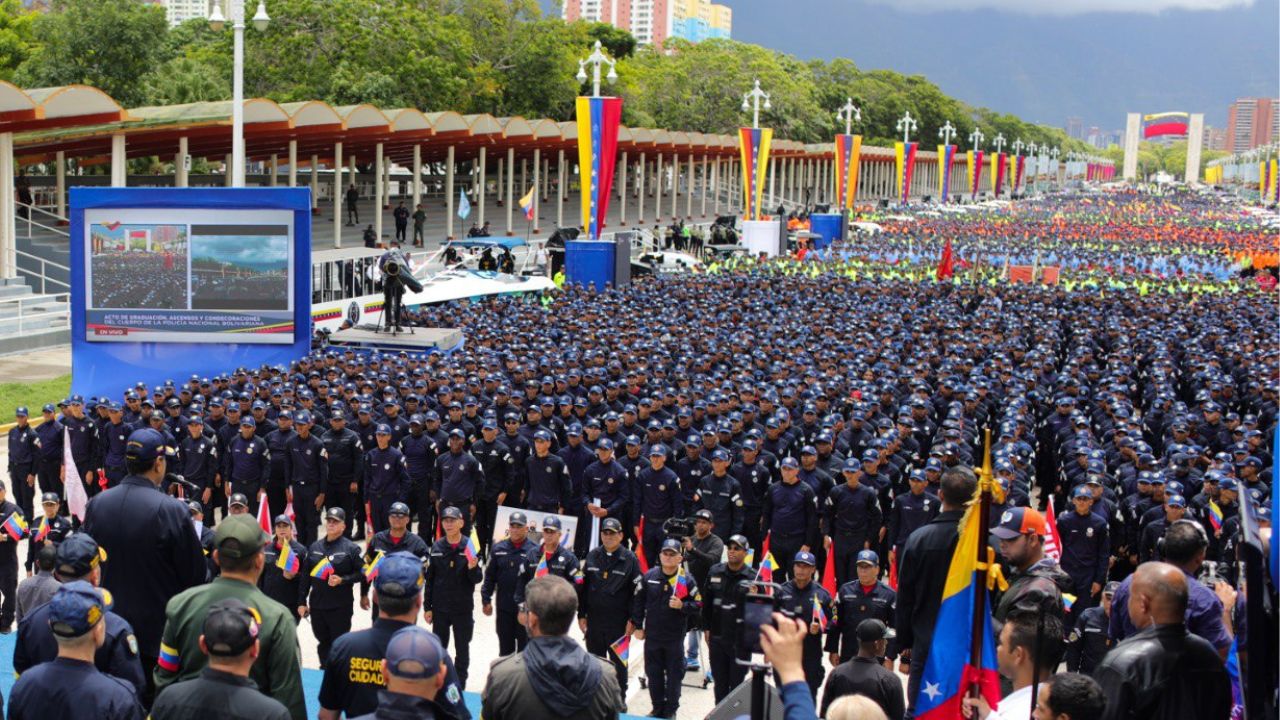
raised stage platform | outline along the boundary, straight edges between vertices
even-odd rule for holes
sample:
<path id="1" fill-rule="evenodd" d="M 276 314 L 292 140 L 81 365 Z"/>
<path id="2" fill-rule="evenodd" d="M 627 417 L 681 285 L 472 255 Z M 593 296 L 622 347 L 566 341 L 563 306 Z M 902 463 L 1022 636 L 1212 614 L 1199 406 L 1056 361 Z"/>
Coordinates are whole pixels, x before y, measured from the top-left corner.
<path id="1" fill-rule="evenodd" d="M 419 353 L 424 353 L 435 350 L 448 354 L 462 345 L 464 337 L 461 330 L 449 328 L 406 327 L 404 331 L 396 333 L 376 330 L 374 325 L 361 325 L 354 328 L 335 331 L 329 336 L 329 345 L 355 349 Z"/>

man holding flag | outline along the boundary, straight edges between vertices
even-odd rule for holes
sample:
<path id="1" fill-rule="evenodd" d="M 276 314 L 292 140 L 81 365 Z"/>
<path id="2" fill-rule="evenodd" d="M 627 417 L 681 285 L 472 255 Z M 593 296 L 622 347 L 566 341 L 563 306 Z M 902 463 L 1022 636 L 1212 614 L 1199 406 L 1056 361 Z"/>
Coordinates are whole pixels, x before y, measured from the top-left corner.
<path id="1" fill-rule="evenodd" d="M 637 629 L 633 638 L 644 641 L 645 670 L 652 707 L 651 717 L 673 718 L 677 715 L 685 666 L 683 644 L 688 618 L 700 611 L 701 599 L 696 582 L 683 570 L 680 540 L 668 537 L 662 543 L 659 555 L 660 564 L 640 577 L 632 609 L 632 622 Z"/>
<path id="2" fill-rule="evenodd" d="M 584 562 L 578 621 L 585 638 L 588 651 L 599 656 L 606 657 L 613 663 L 620 687 L 627 687 L 627 661 L 615 651 L 610 656 L 608 649 L 622 638 L 629 639 L 634 629 L 629 616 L 636 589 L 636 581 L 641 575 L 637 557 L 622 544 L 622 526 L 618 518 L 606 517 L 601 523 L 601 544 L 588 553 Z"/>
<path id="3" fill-rule="evenodd" d="M 795 554 L 791 579 L 781 585 L 777 601 L 778 607 L 791 616 L 809 621 L 803 659 L 806 677 L 811 695 L 815 698 L 825 676 L 823 665 L 823 634 L 827 632 L 833 615 L 831 594 L 815 581 L 817 560 L 812 552 L 801 551 Z"/>
<path id="4" fill-rule="evenodd" d="M 7 499 L 7 489 L 3 481 L 0 481 L 0 517 L 5 517 L 0 526 L 0 595 L 4 599 L 0 605 L 0 633 L 6 634 L 11 632 L 16 612 L 16 594 L 19 572 L 18 545 L 29 535 L 27 522 L 21 510 L 17 505 Z"/>
<path id="5" fill-rule="evenodd" d="M 431 625 L 446 649 L 452 636 L 456 639 L 454 656 L 460 687 L 465 689 L 469 669 L 470 645 L 474 629 L 474 601 L 475 587 L 482 581 L 482 572 L 478 564 L 478 548 L 472 536 L 464 539 L 462 532 L 464 522 L 463 513 L 458 507 L 448 506 L 443 509 L 441 522 L 445 536 L 437 540 L 431 548 L 426 563 L 423 615 L 426 623 Z"/>

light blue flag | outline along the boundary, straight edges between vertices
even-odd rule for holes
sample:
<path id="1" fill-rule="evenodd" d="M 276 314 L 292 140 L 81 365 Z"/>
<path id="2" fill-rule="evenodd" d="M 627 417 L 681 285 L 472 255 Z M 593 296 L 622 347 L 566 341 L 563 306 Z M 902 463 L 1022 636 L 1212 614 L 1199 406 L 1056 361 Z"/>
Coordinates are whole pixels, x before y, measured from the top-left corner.
<path id="1" fill-rule="evenodd" d="M 460 196 L 457 213 L 459 217 L 465 220 L 468 218 L 471 211 L 471 205 L 467 196 L 464 190 L 460 190 Z"/>

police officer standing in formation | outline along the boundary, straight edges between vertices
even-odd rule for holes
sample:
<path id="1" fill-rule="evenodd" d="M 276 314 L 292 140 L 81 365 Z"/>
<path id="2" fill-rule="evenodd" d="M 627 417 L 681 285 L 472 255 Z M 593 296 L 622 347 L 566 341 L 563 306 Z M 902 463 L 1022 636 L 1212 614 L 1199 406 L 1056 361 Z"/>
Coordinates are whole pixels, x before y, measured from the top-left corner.
<path id="1" fill-rule="evenodd" d="M 465 447 L 467 437 L 463 430 L 454 427 L 448 433 L 448 450 L 436 458 L 435 488 L 440 508 L 453 507 L 461 513 L 462 524 L 458 531 L 469 534 L 472 515 L 480 498 L 483 494 L 486 479 L 480 463 Z M 447 647 L 448 641 L 441 637 Z"/>
<path id="2" fill-rule="evenodd" d="M 379 423 L 375 433 L 376 447 L 369 449 L 364 456 L 364 475 L 365 496 L 369 504 L 370 519 L 375 533 L 388 529 L 388 518 L 391 505 L 408 495 L 410 481 L 404 456 L 398 449 L 391 447 L 392 430 L 389 424 Z"/>
<path id="3" fill-rule="evenodd" d="M 703 599 L 702 624 L 709 649 L 709 661 L 714 684 L 714 701 L 718 704 L 745 679 L 747 667 L 735 661 L 740 657 L 738 612 L 742 599 L 750 588 L 749 582 L 754 579 L 755 572 L 745 561 L 750 545 L 745 535 L 737 534 L 729 537 L 725 544 L 727 560 L 712 566 L 707 577 Z"/>
<path id="4" fill-rule="evenodd" d="M 517 605 L 524 603 L 524 588 L 532 579 L 548 574 L 558 576 L 577 586 L 581 577 L 579 561 L 572 551 L 561 544 L 562 532 L 562 523 L 557 516 L 547 516 L 542 521 L 542 543 L 530 549 L 526 552 L 514 596 Z"/>
<path id="5" fill-rule="evenodd" d="M 826 647 L 832 667 L 848 661 L 857 654 L 860 642 L 857 636 L 857 629 L 863 620 L 874 619 L 881 621 L 887 626 L 894 622 L 896 610 L 896 592 L 878 580 L 880 573 L 879 557 L 875 551 L 863 550 L 856 555 L 856 576 L 839 587 L 838 596 L 833 600 L 836 608 L 826 642 Z M 896 644 L 891 642 L 885 654 L 885 668 L 892 669 L 894 659 L 898 656 Z"/>
<path id="6" fill-rule="evenodd" d="M 783 558 L 780 564 L 779 573 L 775 574 L 775 582 L 788 576 L 786 559 L 794 556 L 799 552 L 809 552 L 818 530 L 817 498 L 814 489 L 806 482 L 801 482 L 799 475 L 799 462 L 793 457 L 786 457 L 781 462 L 782 481 L 771 485 L 765 495 L 762 515 L 763 527 L 769 529 L 771 554 L 776 558 Z"/>
<path id="7" fill-rule="evenodd" d="M 515 458 L 505 442 L 499 438 L 497 420 L 487 419 L 482 423 L 481 438 L 472 443 L 470 453 L 480 463 L 484 484 L 484 489 L 477 501 L 477 515 L 474 521 L 477 525 L 480 544 L 480 556 L 487 561 L 494 530 L 497 508 L 505 504 L 509 492 L 515 482 L 517 467 Z"/>
<path id="8" fill-rule="evenodd" d="M 224 461 L 223 477 L 228 485 L 227 492 L 244 495 L 255 510 L 264 491 L 264 487 L 270 476 L 270 453 L 264 440 L 255 434 L 256 422 L 252 416 L 241 417 L 239 435 L 231 440 Z"/>
<path id="9" fill-rule="evenodd" d="M 18 506 L 6 498 L 6 488 L 4 482 L 0 480 L 0 524 L 8 523 L 11 518 L 16 518 L 13 522 L 27 528 L 20 533 L 16 530 L 10 530 L 8 526 L 0 530 L 0 597 L 0 634 L 11 633 L 16 611 L 16 595 L 20 566 L 17 553 L 21 542 L 29 533 L 26 517 Z"/>
<path id="10" fill-rule="evenodd" d="M 299 541 L 305 546 L 315 541 L 320 512 L 325 500 L 324 490 L 328 484 L 330 465 L 328 451 L 325 443 L 313 433 L 313 417 L 310 412 L 303 410 L 297 413 L 294 423 L 297 431 L 285 443 L 284 474 L 288 487 L 287 499 L 292 501 L 298 528 Z"/>
<path id="11" fill-rule="evenodd" d="M 49 492 L 42 495 L 41 500 L 42 513 L 39 518 L 32 521 L 29 528 L 30 537 L 28 551 L 28 556 L 25 566 L 28 573 L 32 571 L 33 561 L 47 544 L 56 546 L 72 533 L 73 528 L 70 518 L 60 513 L 61 503 L 56 493 Z"/>
<path id="12" fill-rule="evenodd" d="M 411 515 L 409 506 L 403 502 L 395 502 L 390 507 L 388 518 L 389 528 L 374 534 L 366 545 L 364 557 L 366 567 L 374 562 L 379 554 L 387 556 L 395 552 L 406 552 L 424 561 L 428 555 L 430 547 L 426 541 L 408 529 Z M 368 582 L 361 584 L 362 606 L 368 591 Z M 373 619 L 377 618 L 380 611 L 376 602 L 372 602 Z"/>
<path id="13" fill-rule="evenodd" d="M 586 528 L 592 527 L 591 519 L 602 520 L 612 518 L 622 522 L 631 498 L 631 483 L 623 466 L 614 458 L 615 446 L 611 439 L 603 437 L 597 441 L 596 452 L 597 459 L 586 467 L 583 474 L 583 483 L 587 499 L 581 527 Z"/>
<path id="14" fill-rule="evenodd" d="M 159 491 L 173 453 L 159 432 L 146 428 L 133 431 L 129 438 L 126 457 L 129 473 L 119 484 L 90 499 L 82 529 L 98 542 L 109 558 L 113 555 L 124 560 L 105 566 L 101 585 L 111 593 L 119 604 L 121 616 L 134 628 L 144 672 L 149 689 L 140 700 L 149 707 L 154 686 L 152 676 L 159 655 L 166 605 L 173 596 L 206 580 L 207 568 L 203 550 L 193 529 L 189 509 L 184 503 Z"/>
<path id="15" fill-rule="evenodd" d="M 825 673 L 822 661 L 823 634 L 831 630 L 830 623 L 833 616 L 832 599 L 827 591 L 814 581 L 816 573 L 816 557 L 810 552 L 801 550 L 795 554 L 793 566 L 793 577 L 781 585 L 778 595 L 778 606 L 791 616 L 801 620 L 808 620 L 809 635 L 805 638 L 803 663 L 811 694 L 815 699 Z"/>
<path id="16" fill-rule="evenodd" d="M 269 508 L 269 513 L 273 516 L 283 513 L 288 502 L 287 449 L 290 440 L 296 436 L 294 414 L 289 410 L 281 410 L 276 416 L 277 428 L 265 434 L 264 441 L 270 454 L 270 469 L 264 486 Z"/>
<path id="17" fill-rule="evenodd" d="M 207 610 L 198 635 L 199 650 L 208 660 L 197 676 L 171 685 L 155 702 L 150 716 L 151 720 L 289 720 L 294 717 L 278 699 L 265 693 L 253 678 L 252 668 L 260 663 L 263 639 L 258 610 L 235 597 L 215 601 Z"/>
<path id="18" fill-rule="evenodd" d="M 844 462 L 842 473 L 845 482 L 833 488 L 827 497 L 823 521 L 823 533 L 827 537 L 828 551 L 835 553 L 835 570 L 837 587 L 841 586 L 856 575 L 856 569 L 849 567 L 861 551 L 879 543 L 882 514 L 876 489 L 860 484 L 863 473 L 862 463 L 852 457 Z"/>
<path id="19" fill-rule="evenodd" d="M 662 718 L 677 717 L 681 692 L 681 681 L 685 673 L 683 645 L 688 618 L 700 612 L 701 599 L 696 581 L 682 570 L 681 542 L 673 537 L 662 541 L 658 565 L 639 577 L 632 609 L 632 622 L 636 629 L 634 638 L 645 641 L 644 654 L 645 671 L 652 707 L 651 716 Z"/>
<path id="20" fill-rule="evenodd" d="M 94 717 L 109 720 L 142 720 L 145 714 L 134 689 L 124 680 L 104 674 L 94 666 L 95 654 L 106 638 L 105 615 L 109 607 L 102 591 L 83 581 L 74 581 L 62 586 L 47 605 L 47 624 L 56 639 L 58 656 L 23 673 L 13 688 L 8 708 L 8 717 L 14 720 L 34 720 L 46 718 Z"/>
<path id="21" fill-rule="evenodd" d="M 540 428 L 533 433 L 534 454 L 528 457 L 521 499 L 527 509 L 540 512 L 561 513 L 570 505 L 573 490 L 567 466 L 559 456 L 550 452 L 553 437 L 550 431 Z"/>
<path id="22" fill-rule="evenodd" d="M 578 615 L 580 628 L 584 634 L 587 650 L 595 655 L 609 659 L 614 664 L 620 689 L 627 687 L 627 667 L 616 654 L 610 651 L 610 646 L 625 635 L 630 636 L 635 630 L 631 620 L 631 611 L 640 571 L 638 560 L 633 552 L 622 545 L 622 524 L 617 518 L 607 517 L 601 521 L 601 543 L 587 554 L 583 567 Z"/>
<path id="23" fill-rule="evenodd" d="M 211 508 L 214 497 L 215 480 L 220 470 L 220 465 L 217 441 L 211 436 L 205 434 L 205 423 L 201 415 L 193 414 L 187 420 L 187 429 L 178 445 L 177 472 L 194 487 L 188 488 L 195 493 L 192 499 L 200 501 L 203 508 L 207 507 Z M 211 528 L 214 524 L 213 511 L 203 516 L 203 524 Z"/>
<path id="24" fill-rule="evenodd" d="M 155 677 L 157 695 L 162 696 L 173 683 L 196 677 L 207 664 L 207 656 L 199 642 L 207 609 L 218 602 L 231 598 L 241 601 L 254 610 L 260 622 L 260 652 L 250 673 L 260 691 L 286 704 L 295 720 L 306 720 L 306 712 L 301 683 L 301 669 L 295 622 L 288 610 L 262 592 L 257 584 L 265 565 L 264 547 L 271 539 L 250 515 L 225 518 L 216 528 L 214 558 L 220 568 L 220 574 L 212 582 L 191 588 L 171 599 L 166 609 L 166 620 Z"/>
<path id="25" fill-rule="evenodd" d="M 738 481 L 732 476 L 728 474 L 731 458 L 729 451 L 718 446 L 711 454 L 712 472 L 702 477 L 701 482 L 694 497 L 694 505 L 696 509 L 710 512 L 713 524 L 719 535 L 736 535 L 741 533 L 744 525 L 744 504 Z"/>
<path id="26" fill-rule="evenodd" d="M 42 409 L 43 422 L 35 428 L 38 441 L 38 477 L 41 492 L 54 492 L 64 498 L 64 483 L 61 476 L 64 457 L 64 429 L 56 414 L 56 407 L 52 404 L 45 404 Z"/>
<path id="27" fill-rule="evenodd" d="M 926 470 L 911 470 L 908 481 L 909 493 L 896 495 L 888 520 L 885 546 L 890 550 L 890 565 L 895 565 L 901 556 L 902 548 L 909 536 L 918 528 L 930 522 L 941 511 L 941 502 L 929 487 Z M 885 621 L 888 626 L 893 627 L 893 622 Z"/>
<path id="28" fill-rule="evenodd" d="M 1120 583 L 1112 580 L 1103 588 L 1100 605 L 1091 607 L 1080 613 L 1072 629 L 1068 635 L 1064 660 L 1068 671 L 1086 674 L 1091 674 L 1114 643 L 1110 637 L 1108 630 L 1112 609 L 1112 602 L 1116 591 Z"/>
<path id="29" fill-rule="evenodd" d="M 462 530 L 465 521 L 461 509 L 448 505 L 442 512 L 443 536 L 432 545 L 426 564 L 426 588 L 423 605 L 424 620 L 432 627 L 446 649 L 451 637 L 455 639 L 454 656 L 461 687 L 465 688 L 470 662 L 470 644 L 474 630 L 474 590 L 483 578 L 476 555 L 467 553 L 468 539 L 463 537 Z"/>
<path id="30" fill-rule="evenodd" d="M 508 530 L 506 539 L 492 545 L 489 558 L 486 564 L 481 592 L 483 611 L 486 616 L 494 615 L 495 610 L 494 601 L 496 592 L 496 630 L 499 641 L 499 655 L 504 656 L 523 649 L 527 643 L 527 634 L 524 625 L 518 620 L 518 604 L 515 599 L 515 593 L 523 574 L 527 556 L 532 550 L 533 543 L 527 538 L 527 517 L 524 512 L 512 511 L 508 519 Z"/>
<path id="31" fill-rule="evenodd" d="M 635 497 L 637 527 L 634 534 L 640 541 L 646 559 L 652 560 L 659 552 L 665 536 L 663 527 L 667 519 L 683 516 L 685 509 L 678 477 L 666 464 L 668 453 L 667 446 L 656 442 L 649 450 L 649 467 L 641 469 L 636 480 Z"/>
<path id="32" fill-rule="evenodd" d="M 38 472 L 38 462 L 40 447 L 40 441 L 35 429 L 29 425 L 27 407 L 18 407 L 15 412 L 15 427 L 11 428 L 8 434 L 8 465 L 9 481 L 15 490 L 15 499 L 27 517 L 32 517 L 34 509 L 32 500 L 35 492 L 35 482 Z"/>
<path id="33" fill-rule="evenodd" d="M 354 587 L 365 579 L 362 568 L 360 548 L 346 536 L 346 514 L 341 507 L 329 507 L 325 514 L 325 535 L 310 545 L 302 566 L 308 572 L 310 580 L 307 601 L 298 611 L 301 616 L 311 618 L 312 628 L 318 644 L 318 653 L 321 669 L 326 667 L 330 646 L 336 638 L 350 631 L 355 602 Z M 367 603 L 361 602 L 366 610 Z"/>
<path id="34" fill-rule="evenodd" d="M 349 718 L 371 713 L 378 707 L 378 696 L 388 683 L 382 671 L 382 661 L 387 655 L 388 645 L 395 634 L 404 628 L 413 627 L 423 607 L 424 574 L 421 559 L 406 552 L 393 552 L 384 557 L 372 582 L 374 599 L 381 611 L 370 628 L 346 633 L 334 641 L 324 673 L 319 696 L 321 720 L 335 720 L 344 714 Z M 471 716 L 462 699 L 460 683 L 452 660 L 442 652 L 445 667 L 445 685 L 437 700 L 460 720 L 469 720 Z"/>
<path id="35" fill-rule="evenodd" d="M 279 515 L 273 520 L 274 536 L 264 549 L 264 569 L 259 579 L 258 585 L 267 596 L 284 606 L 294 618 L 295 624 L 300 621 L 299 608 L 305 604 L 309 580 L 303 564 L 307 555 L 307 547 L 294 538 L 293 525 L 287 515 Z M 281 556 L 287 556 L 290 550 L 297 559 L 297 568 L 292 570 L 281 565 Z"/>
<path id="36" fill-rule="evenodd" d="M 1071 592 L 1076 598 L 1065 621 L 1068 633 L 1082 613 L 1097 604 L 1108 574 L 1111 547 L 1107 519 L 1092 511 L 1094 500 L 1088 485 L 1082 484 L 1075 487 L 1071 494 L 1073 510 L 1060 513 L 1056 519 L 1058 531 L 1062 542 L 1060 567 L 1071 579 Z"/>
<path id="37" fill-rule="evenodd" d="M 138 642 L 129 623 L 109 608 L 105 610 L 105 635 L 94 656 L 95 666 L 102 672 L 130 683 L 141 699 L 148 685 L 138 653 Z M 50 627 L 50 604 L 34 607 L 20 622 L 13 657 L 14 670 L 19 676 L 34 666 L 54 660 L 58 652 L 56 637 Z M 94 587 L 99 586 L 101 575 L 101 553 L 98 545 L 91 536 L 82 532 L 68 536 L 58 547 L 54 571 L 56 579 L 62 584 L 83 581 Z"/>
<path id="38" fill-rule="evenodd" d="M 338 407 L 330 417 L 331 429 L 321 438 L 328 456 L 329 475 L 327 483 L 321 490 L 322 500 L 318 506 L 341 509 L 345 533 L 345 519 L 354 512 L 364 465 L 362 458 L 364 447 L 358 435 L 346 425 L 346 416 Z"/>
<path id="39" fill-rule="evenodd" d="M 724 554 L 724 542 L 711 531 L 715 526 L 714 517 L 711 510 L 705 508 L 696 511 L 694 522 L 694 536 L 682 538 L 682 549 L 688 571 L 701 587 L 705 587 L 710 569 Z M 698 624 L 700 616 L 692 619 L 686 643 L 686 664 L 688 670 L 700 670 L 699 643 L 701 639 Z"/>

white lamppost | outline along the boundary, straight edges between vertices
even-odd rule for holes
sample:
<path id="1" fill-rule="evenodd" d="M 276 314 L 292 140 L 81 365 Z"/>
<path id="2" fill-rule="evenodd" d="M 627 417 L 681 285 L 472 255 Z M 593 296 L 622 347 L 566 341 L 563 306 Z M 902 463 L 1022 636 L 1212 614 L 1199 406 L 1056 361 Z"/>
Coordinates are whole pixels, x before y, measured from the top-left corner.
<path id="1" fill-rule="evenodd" d="M 233 104 L 232 127 L 232 187 L 245 187 L 245 153 L 243 123 L 244 27 L 245 0 L 228 0 L 233 32 Z M 252 19 L 254 27 L 260 32 L 264 32 L 271 21 L 266 11 L 264 0 L 259 0 L 256 12 Z M 221 31 L 225 26 L 226 18 L 223 14 L 220 0 L 216 0 L 208 19 L 211 28 L 216 31 Z"/>
<path id="2" fill-rule="evenodd" d="M 852 123 L 856 121 L 860 121 L 860 108 L 854 105 L 851 98 L 847 98 L 846 104 L 837 110 L 837 120 L 844 120 L 846 129 L 846 135 L 852 134 Z"/>
<path id="3" fill-rule="evenodd" d="M 753 128 L 760 128 L 759 117 L 761 107 L 761 101 L 763 98 L 763 108 L 767 110 L 771 109 L 770 95 L 762 90 L 758 79 L 756 79 L 752 90 L 744 94 L 741 108 L 744 113 L 749 110 L 753 110 Z"/>
<path id="4" fill-rule="evenodd" d="M 1002 133 L 998 133 L 996 137 L 993 140 L 993 145 L 996 149 L 997 155 L 1001 153 L 1003 149 L 1007 142 Z"/>
<path id="5" fill-rule="evenodd" d="M 593 53 L 585 59 L 579 60 L 579 70 L 576 77 L 580 83 L 585 83 L 587 79 L 585 66 L 588 64 L 592 65 L 592 97 L 600 97 L 601 73 L 602 66 L 606 64 L 610 67 L 605 79 L 610 83 L 616 82 L 618 76 L 615 69 L 615 61 L 603 52 L 601 43 L 598 39 L 594 45 Z"/>
<path id="6" fill-rule="evenodd" d="M 917 119 L 911 117 L 909 110 L 904 113 L 904 116 L 897 121 L 895 128 L 903 133 L 903 141 L 904 145 L 908 143 L 910 133 L 916 131 L 918 127 Z"/>
<path id="7" fill-rule="evenodd" d="M 955 127 L 948 120 L 939 130 L 938 135 L 943 141 L 944 146 L 950 144 L 952 138 L 957 132 Z"/>
<path id="8" fill-rule="evenodd" d="M 981 149 L 981 145 L 985 137 L 979 128 L 975 127 L 974 131 L 970 134 L 968 138 L 971 144 L 971 149 L 976 151 Z"/>

